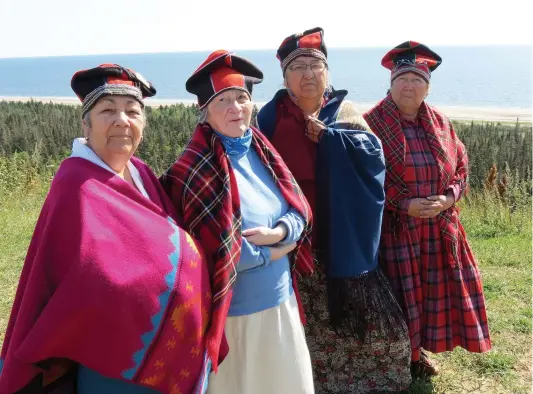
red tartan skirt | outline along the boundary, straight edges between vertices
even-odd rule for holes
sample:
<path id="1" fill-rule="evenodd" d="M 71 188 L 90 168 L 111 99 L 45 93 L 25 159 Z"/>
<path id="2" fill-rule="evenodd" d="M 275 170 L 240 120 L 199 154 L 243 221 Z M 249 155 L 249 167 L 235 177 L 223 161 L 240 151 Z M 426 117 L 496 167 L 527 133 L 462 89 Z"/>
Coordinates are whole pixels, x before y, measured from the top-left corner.
<path id="1" fill-rule="evenodd" d="M 388 227 L 390 216 L 385 212 L 380 251 L 380 263 L 392 286 L 404 311 L 408 325 L 412 348 L 412 361 L 419 361 L 421 347 L 435 353 L 450 351 L 459 346 L 471 352 L 485 352 L 491 349 L 484 295 L 479 270 L 460 223 L 460 231 L 463 236 L 459 238 L 458 250 L 461 261 L 453 268 L 446 262 L 440 230 L 436 219 L 421 219 L 409 217 L 393 229 Z"/>

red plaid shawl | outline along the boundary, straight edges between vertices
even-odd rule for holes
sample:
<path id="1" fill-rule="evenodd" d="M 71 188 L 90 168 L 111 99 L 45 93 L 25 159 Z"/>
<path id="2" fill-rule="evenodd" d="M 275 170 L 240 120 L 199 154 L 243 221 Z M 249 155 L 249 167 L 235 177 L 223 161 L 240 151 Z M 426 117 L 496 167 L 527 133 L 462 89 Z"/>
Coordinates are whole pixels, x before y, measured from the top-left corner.
<path id="1" fill-rule="evenodd" d="M 233 285 L 236 279 L 236 266 L 240 260 L 241 242 L 241 221 L 240 201 L 236 178 L 221 142 L 208 124 L 202 124 L 197 126 L 187 147 L 170 169 L 162 176 L 161 181 L 175 205 L 180 223 L 188 232 L 199 240 L 208 258 L 212 277 L 213 311 L 211 322 L 207 332 L 208 351 L 215 371 L 225 355 L 219 353 L 222 345 L 227 348 L 227 344 L 223 338 L 225 322 L 231 301 Z M 293 276 L 313 273 L 314 267 L 311 250 L 310 234 L 311 230 L 311 211 L 307 201 L 292 175 L 277 152 L 264 136 L 257 129 L 253 128 L 252 146 L 271 173 L 287 202 L 305 218 L 307 225 L 297 246 L 292 255 L 292 266 Z"/>
<path id="2" fill-rule="evenodd" d="M 389 95 L 363 116 L 370 127 L 382 141 L 386 162 L 386 177 L 385 181 L 386 199 L 386 209 L 394 212 L 398 221 L 407 222 L 399 216 L 398 210 L 401 199 L 412 198 L 404 181 L 405 169 L 406 142 L 401 125 L 401 114 Z M 457 137 L 452 124 L 448 118 L 424 102 L 419 109 L 419 121 L 425 132 L 432 154 L 436 161 L 439 172 L 439 194 L 445 194 L 447 189 L 452 185 L 457 184 L 461 190 L 465 190 L 468 166 L 466 152 L 463 144 Z M 458 219 L 458 210 L 455 206 L 439 214 L 439 223 L 444 242 L 444 246 L 448 256 L 448 263 L 452 266 L 461 263 L 458 254 L 458 239 L 464 235 Z"/>

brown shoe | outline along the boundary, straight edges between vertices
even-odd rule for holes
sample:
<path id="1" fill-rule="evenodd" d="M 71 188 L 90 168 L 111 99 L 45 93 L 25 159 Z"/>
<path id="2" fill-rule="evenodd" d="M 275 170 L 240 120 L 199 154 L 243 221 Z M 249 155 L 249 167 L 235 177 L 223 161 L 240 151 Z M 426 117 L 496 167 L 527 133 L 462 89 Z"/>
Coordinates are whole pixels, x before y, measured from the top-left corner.
<path id="1" fill-rule="evenodd" d="M 431 360 L 428 353 L 424 349 L 420 349 L 420 360 L 416 362 L 411 362 L 411 373 L 413 377 L 430 376 L 436 376 L 439 374 L 439 370 L 434 361 Z"/>

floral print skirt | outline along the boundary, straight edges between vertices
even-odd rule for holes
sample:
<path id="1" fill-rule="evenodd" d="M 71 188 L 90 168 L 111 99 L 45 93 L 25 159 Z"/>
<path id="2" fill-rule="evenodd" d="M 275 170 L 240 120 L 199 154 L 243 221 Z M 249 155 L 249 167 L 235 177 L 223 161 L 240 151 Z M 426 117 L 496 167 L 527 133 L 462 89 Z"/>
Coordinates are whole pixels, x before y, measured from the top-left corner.
<path id="1" fill-rule="evenodd" d="M 299 280 L 298 288 L 307 318 L 306 337 L 312 360 L 316 394 L 342 394 L 363 393 L 375 391 L 401 391 L 407 389 L 411 381 L 410 367 L 411 363 L 411 350 L 407 326 L 403 320 L 401 310 L 384 275 L 379 271 L 376 279 L 368 285 L 374 287 L 368 291 L 367 298 L 376 298 L 366 317 L 367 327 L 364 343 L 352 335 L 342 334 L 332 328 L 329 321 L 327 294 L 327 285 L 324 275 L 320 273 Z M 384 307 L 395 310 L 383 310 Z M 379 302 L 384 299 L 388 302 Z"/>

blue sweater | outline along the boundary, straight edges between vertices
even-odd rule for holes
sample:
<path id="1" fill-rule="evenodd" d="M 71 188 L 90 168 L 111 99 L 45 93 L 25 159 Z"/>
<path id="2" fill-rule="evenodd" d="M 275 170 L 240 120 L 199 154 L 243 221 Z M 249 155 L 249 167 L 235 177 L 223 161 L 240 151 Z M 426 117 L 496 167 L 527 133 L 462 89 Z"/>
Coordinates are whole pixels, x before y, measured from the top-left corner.
<path id="1" fill-rule="evenodd" d="M 253 149 L 228 150 L 228 137 L 222 138 L 237 180 L 238 185 L 243 223 L 243 230 L 261 226 L 272 228 L 276 227 L 280 222 L 286 225 L 287 235 L 281 243 L 286 244 L 299 240 L 304 226 L 304 219 L 290 206 L 282 195 L 267 168 Z M 243 236 L 241 256 L 237 269 L 237 277 L 229 312 L 229 316 L 241 316 L 255 313 L 278 306 L 286 301 L 293 293 L 290 271 L 290 263 L 287 255 L 276 261 L 271 261 L 269 247 L 265 246 L 256 246 L 250 243 Z"/>

